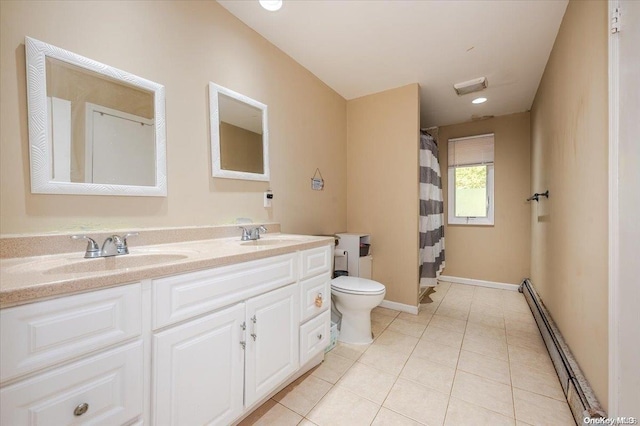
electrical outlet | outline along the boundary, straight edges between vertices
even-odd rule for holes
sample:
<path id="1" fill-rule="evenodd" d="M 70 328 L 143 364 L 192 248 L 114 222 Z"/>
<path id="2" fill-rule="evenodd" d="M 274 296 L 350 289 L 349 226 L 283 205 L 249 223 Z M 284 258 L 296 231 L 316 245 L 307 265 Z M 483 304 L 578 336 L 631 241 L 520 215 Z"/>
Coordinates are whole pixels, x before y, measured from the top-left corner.
<path id="1" fill-rule="evenodd" d="M 271 208 L 272 206 L 273 193 L 270 191 L 268 191 L 264 193 L 264 207 L 267 208 Z"/>

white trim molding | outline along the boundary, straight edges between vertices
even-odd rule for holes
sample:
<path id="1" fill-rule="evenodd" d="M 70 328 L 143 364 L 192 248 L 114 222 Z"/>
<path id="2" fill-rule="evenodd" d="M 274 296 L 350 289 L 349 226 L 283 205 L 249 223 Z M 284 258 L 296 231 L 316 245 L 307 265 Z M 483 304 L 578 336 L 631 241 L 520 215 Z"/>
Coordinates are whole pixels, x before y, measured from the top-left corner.
<path id="1" fill-rule="evenodd" d="M 518 291 L 519 284 L 504 283 L 474 279 L 449 276 L 441 276 L 437 279 L 440 281 L 448 282 L 452 283 L 469 285 L 483 287 L 500 289 L 512 291 Z"/>
<path id="2" fill-rule="evenodd" d="M 619 255 L 618 250 L 619 220 L 618 169 L 619 151 L 619 34 L 608 31 L 609 35 L 608 40 L 609 53 L 608 64 L 609 90 L 609 165 L 609 192 L 608 199 L 609 213 L 608 268 L 608 309 L 609 317 L 608 338 L 609 342 L 608 389 L 608 412 L 610 416 L 618 416 L 619 394 L 620 359 L 619 348 L 619 309 L 620 305 L 619 294 Z M 609 0 L 608 5 L 609 16 L 612 17 L 619 5 L 619 0 Z"/>
<path id="3" fill-rule="evenodd" d="M 504 283 L 488 281 L 450 276 L 440 276 L 437 280 L 446 282 L 483 287 L 500 289 L 512 291 L 518 291 L 519 283 L 517 284 Z M 413 306 L 391 301 L 384 299 L 379 306 L 382 307 L 409 313 L 417 315 L 419 310 L 419 306 Z"/>
<path id="4" fill-rule="evenodd" d="M 414 306 L 400 303 L 391 301 L 385 299 L 378 305 L 381 307 L 395 310 L 409 313 L 417 315 L 419 310 L 418 306 Z"/>
<path id="5" fill-rule="evenodd" d="M 640 224 L 637 219 L 640 214 L 640 193 L 638 186 L 640 171 L 636 164 L 640 156 L 640 146 L 637 141 L 640 130 L 640 123 L 637 118 L 640 111 L 640 82 L 637 77 L 640 72 L 640 58 L 637 54 L 637 42 L 640 38 L 640 2 L 633 0 L 610 0 L 608 4 L 610 16 L 609 39 L 609 200 L 608 282 L 609 299 L 608 414 L 609 418 L 630 417 L 640 418 L 640 369 L 637 364 L 640 357 L 640 316 L 637 311 L 640 304 L 640 289 L 637 278 L 640 274 L 640 265 L 637 261 L 637 254 L 640 250 Z"/>

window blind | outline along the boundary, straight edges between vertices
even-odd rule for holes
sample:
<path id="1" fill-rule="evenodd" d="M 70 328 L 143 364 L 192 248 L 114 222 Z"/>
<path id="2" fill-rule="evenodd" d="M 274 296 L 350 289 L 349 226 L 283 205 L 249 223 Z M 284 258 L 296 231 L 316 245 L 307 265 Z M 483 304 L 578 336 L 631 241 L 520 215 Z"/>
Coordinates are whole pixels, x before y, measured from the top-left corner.
<path id="1" fill-rule="evenodd" d="M 483 135 L 463 138 L 448 139 L 448 167 L 453 167 L 469 165 L 489 164 L 493 164 L 494 160 L 494 134 Z"/>

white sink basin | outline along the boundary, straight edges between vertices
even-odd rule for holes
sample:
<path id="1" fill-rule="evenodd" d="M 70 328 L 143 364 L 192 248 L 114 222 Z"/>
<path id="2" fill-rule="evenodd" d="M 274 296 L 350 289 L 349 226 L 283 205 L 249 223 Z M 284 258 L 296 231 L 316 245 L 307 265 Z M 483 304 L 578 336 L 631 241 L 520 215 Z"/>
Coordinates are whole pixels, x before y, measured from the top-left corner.
<path id="1" fill-rule="evenodd" d="M 140 253 L 110 257 L 105 257 L 93 259 L 85 259 L 76 254 L 71 257 L 67 255 L 63 256 L 55 256 L 54 258 L 33 260 L 20 263 L 6 268 L 5 271 L 10 274 L 37 273 L 48 275 L 72 274 L 111 271 L 179 261 L 188 258 L 188 253 L 180 253 L 152 252 L 150 253 Z"/>
<path id="2" fill-rule="evenodd" d="M 71 274 L 80 273 L 99 272 L 122 269 L 132 268 L 179 261 L 188 258 L 183 254 L 142 254 L 138 255 L 125 255 L 92 259 L 84 259 L 58 266 L 48 268 L 43 271 L 44 274 Z"/>
<path id="3" fill-rule="evenodd" d="M 281 245 L 297 243 L 302 242 L 296 239 L 260 239 L 256 240 L 241 242 L 240 245 L 245 246 L 266 246 Z"/>

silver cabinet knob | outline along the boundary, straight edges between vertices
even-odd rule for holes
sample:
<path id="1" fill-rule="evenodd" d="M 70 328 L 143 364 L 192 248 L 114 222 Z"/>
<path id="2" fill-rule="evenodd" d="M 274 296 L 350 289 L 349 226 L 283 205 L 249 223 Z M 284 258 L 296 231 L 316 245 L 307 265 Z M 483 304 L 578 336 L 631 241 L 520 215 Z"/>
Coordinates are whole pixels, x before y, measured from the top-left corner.
<path id="1" fill-rule="evenodd" d="M 76 416 L 80 416 L 84 414 L 88 411 L 89 407 L 89 404 L 87 403 L 83 403 L 79 405 L 74 409 L 74 415 Z"/>

